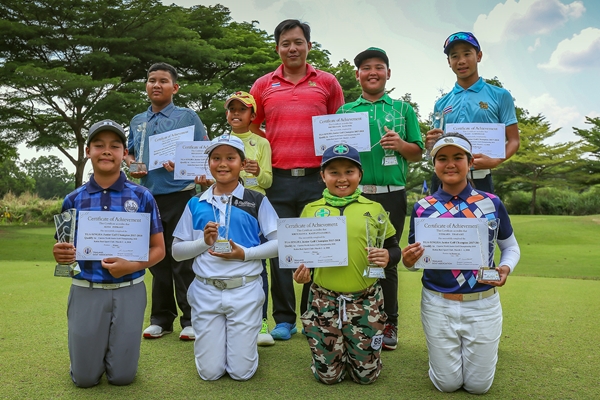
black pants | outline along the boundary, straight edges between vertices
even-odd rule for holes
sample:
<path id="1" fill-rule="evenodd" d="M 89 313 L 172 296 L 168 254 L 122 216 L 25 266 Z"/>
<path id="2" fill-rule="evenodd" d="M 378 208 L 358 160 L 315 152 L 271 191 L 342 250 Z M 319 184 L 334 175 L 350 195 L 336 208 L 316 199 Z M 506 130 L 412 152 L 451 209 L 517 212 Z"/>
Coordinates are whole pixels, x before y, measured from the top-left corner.
<path id="1" fill-rule="evenodd" d="M 267 196 L 277 213 L 279 218 L 292 218 L 299 217 L 305 205 L 322 197 L 325 186 L 318 172 L 301 177 L 292 177 L 288 172 L 274 169 L 272 187 L 266 190 Z M 293 269 L 280 269 L 277 257 L 270 260 L 271 276 L 271 290 L 273 309 L 273 317 L 276 323 L 286 322 L 291 323 L 296 323 L 296 306 L 293 277 Z M 308 295 L 311 283 L 306 283 L 303 288 L 302 299 L 299 312 L 303 313 L 307 310 Z"/>
<path id="2" fill-rule="evenodd" d="M 483 178 L 479 179 L 471 179 L 474 188 L 488 193 L 494 193 L 494 190 L 492 178 L 492 174 L 491 173 Z M 432 177 L 431 192 L 429 193 L 435 193 L 438 189 L 441 184 L 441 182 L 435 173 L 434 173 Z M 469 173 L 468 178 L 472 175 Z"/>
<path id="3" fill-rule="evenodd" d="M 180 323 L 182 328 L 191 326 L 191 308 L 187 300 L 187 290 L 195 276 L 192 269 L 193 259 L 180 262 L 175 261 L 172 256 L 173 233 L 189 199 L 195 195 L 196 191 L 192 190 L 154 196 L 160 212 L 163 227 L 166 252 L 165 258 L 149 269 L 153 276 L 151 301 L 152 300 L 150 321 L 151 325 L 158 325 L 167 330 L 172 330 L 173 322 L 178 315 L 177 304 L 182 312 Z"/>
<path id="4" fill-rule="evenodd" d="M 379 203 L 390 213 L 389 217 L 392 224 L 396 230 L 396 238 L 399 243 L 403 232 L 407 206 L 407 198 L 405 190 L 393 191 L 395 192 L 376 194 L 367 194 L 363 193 L 363 196 Z M 398 276 L 397 265 L 390 266 L 385 269 L 386 278 L 379 281 L 383 291 L 384 303 L 384 309 L 388 317 L 387 323 L 398 324 Z"/>

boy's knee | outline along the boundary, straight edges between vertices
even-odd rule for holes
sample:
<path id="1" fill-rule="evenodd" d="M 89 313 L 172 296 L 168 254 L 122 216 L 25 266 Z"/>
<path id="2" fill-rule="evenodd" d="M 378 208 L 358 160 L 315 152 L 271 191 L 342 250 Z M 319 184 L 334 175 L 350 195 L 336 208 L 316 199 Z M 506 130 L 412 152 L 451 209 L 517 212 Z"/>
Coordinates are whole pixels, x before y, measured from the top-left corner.
<path id="1" fill-rule="evenodd" d="M 336 368 L 338 369 L 331 368 L 324 372 L 318 371 L 313 366 L 313 372 L 315 379 L 325 384 L 330 385 L 338 383 L 344 380 L 345 376 L 345 372 L 344 368 Z"/>
<path id="2" fill-rule="evenodd" d="M 490 381 L 485 380 L 487 381 L 479 381 L 475 382 L 471 381 L 466 381 L 463 386 L 466 391 L 472 394 L 484 394 L 488 392 L 491 387 L 493 380 L 488 380 Z"/>
<path id="3" fill-rule="evenodd" d="M 434 385 L 439 391 L 449 393 L 453 392 L 459 389 L 463 386 L 462 373 L 460 377 L 452 377 L 448 376 L 444 378 L 438 378 L 430 369 L 429 374 L 430 379 Z"/>
<path id="4" fill-rule="evenodd" d="M 110 384 L 117 386 L 123 386 L 128 385 L 132 383 L 136 375 L 136 371 L 132 372 L 134 373 L 123 374 L 116 376 L 109 376 L 109 374 L 107 374 L 107 379 Z"/>
<path id="5" fill-rule="evenodd" d="M 207 366 L 199 367 L 198 362 L 196 362 L 197 366 L 197 371 L 201 379 L 208 381 L 212 381 L 217 380 L 223 376 L 225 372 L 225 368 L 218 368 L 211 365 Z"/>
<path id="6" fill-rule="evenodd" d="M 348 372 L 353 381 L 357 383 L 365 385 L 370 384 L 376 381 L 380 373 L 380 368 L 375 368 L 370 370 L 360 370 L 349 369 Z"/>
<path id="7" fill-rule="evenodd" d="M 89 388 L 95 386 L 99 383 L 101 377 L 97 376 L 87 376 L 80 374 L 76 374 L 71 371 L 71 378 L 73 382 L 77 387 L 82 388 Z"/>

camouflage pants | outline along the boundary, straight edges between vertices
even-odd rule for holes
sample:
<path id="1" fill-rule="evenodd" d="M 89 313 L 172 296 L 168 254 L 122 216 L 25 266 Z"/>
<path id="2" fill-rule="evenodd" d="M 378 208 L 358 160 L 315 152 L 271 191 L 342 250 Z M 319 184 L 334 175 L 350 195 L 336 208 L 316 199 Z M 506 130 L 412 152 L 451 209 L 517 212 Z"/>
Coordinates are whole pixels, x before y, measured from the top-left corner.
<path id="1" fill-rule="evenodd" d="M 383 337 L 382 333 L 387 316 L 383 310 L 384 304 L 381 286 L 377 283 L 362 292 L 348 293 L 334 292 L 312 284 L 309 296 L 309 308 L 301 317 L 305 332 L 313 357 L 311 368 L 316 379 L 327 384 L 333 384 L 342 381 L 347 371 L 354 382 L 368 384 L 374 382 L 379 375 L 382 367 L 380 356 Z"/>

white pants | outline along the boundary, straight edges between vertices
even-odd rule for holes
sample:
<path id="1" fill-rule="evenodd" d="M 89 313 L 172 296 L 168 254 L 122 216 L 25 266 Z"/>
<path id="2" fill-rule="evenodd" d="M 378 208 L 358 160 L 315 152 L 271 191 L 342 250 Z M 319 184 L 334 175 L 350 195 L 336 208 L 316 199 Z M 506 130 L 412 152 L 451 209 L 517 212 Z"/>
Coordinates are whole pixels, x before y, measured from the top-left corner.
<path id="1" fill-rule="evenodd" d="M 261 279 L 257 279 L 243 286 L 233 289 L 220 290 L 213 286 L 194 279 L 188 290 L 188 301 L 191 307 L 192 326 L 196 337 L 194 345 L 195 362 L 199 376 L 205 380 L 217 380 L 227 372 L 233 380 L 249 380 L 254 374 L 258 366 L 257 338 L 261 328 L 262 320 L 262 305 L 265 298 Z"/>
<path id="2" fill-rule="evenodd" d="M 422 289 L 421 318 L 429 354 L 429 377 L 438 390 L 445 392 L 452 392 L 462 387 L 469 392 L 475 394 L 482 394 L 488 391 L 493 382 L 497 360 L 497 353 L 502 327 L 502 310 L 498 293 L 484 299 L 464 302 L 445 299 Z"/>

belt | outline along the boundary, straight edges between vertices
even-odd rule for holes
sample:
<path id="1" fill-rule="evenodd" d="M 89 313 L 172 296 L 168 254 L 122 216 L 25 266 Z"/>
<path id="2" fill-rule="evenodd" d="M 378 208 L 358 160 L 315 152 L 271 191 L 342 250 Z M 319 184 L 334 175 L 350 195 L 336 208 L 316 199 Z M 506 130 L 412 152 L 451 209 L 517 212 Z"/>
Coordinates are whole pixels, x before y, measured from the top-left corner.
<path id="1" fill-rule="evenodd" d="M 387 185 L 383 186 L 371 185 L 360 185 L 358 186 L 361 191 L 366 194 L 375 194 L 388 193 L 403 190 L 405 189 L 405 186 L 401 186 Z"/>
<path id="2" fill-rule="evenodd" d="M 300 177 L 308 175 L 314 174 L 320 171 L 320 168 L 302 168 L 286 169 L 272 168 L 273 173 L 280 175 L 283 175 L 296 177 Z"/>
<path id="3" fill-rule="evenodd" d="M 123 282 L 117 283 L 98 283 L 90 282 L 86 280 L 76 279 L 72 279 L 72 284 L 76 286 L 97 289 L 105 289 L 109 290 L 118 289 L 124 287 L 128 287 L 140 283 L 144 281 L 144 276 L 142 276 L 130 281 Z"/>
<path id="4" fill-rule="evenodd" d="M 228 289 L 232 289 L 240 287 L 255 280 L 260 277 L 260 275 L 248 276 L 231 278 L 223 279 L 218 279 L 204 278 L 196 275 L 196 279 L 208 285 L 212 285 L 218 289 L 223 290 Z"/>
<path id="5" fill-rule="evenodd" d="M 484 299 L 492 296 L 499 290 L 495 287 L 486 291 L 474 293 L 467 293 L 463 294 L 457 293 L 443 293 L 424 288 L 429 292 L 435 295 L 449 300 L 458 301 L 471 301 Z"/>

